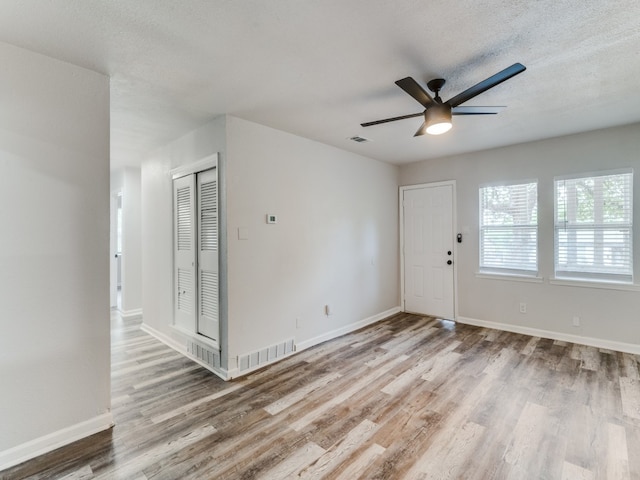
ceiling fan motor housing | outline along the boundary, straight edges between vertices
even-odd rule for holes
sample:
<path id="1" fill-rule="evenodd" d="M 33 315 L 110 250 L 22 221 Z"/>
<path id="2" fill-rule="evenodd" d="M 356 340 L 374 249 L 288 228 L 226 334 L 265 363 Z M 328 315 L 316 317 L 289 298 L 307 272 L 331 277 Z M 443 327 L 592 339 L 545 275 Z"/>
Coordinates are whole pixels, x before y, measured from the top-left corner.
<path id="1" fill-rule="evenodd" d="M 434 105 L 426 109 L 425 114 L 425 122 L 426 132 L 430 134 L 435 134 L 435 135 L 443 133 L 451 129 L 452 124 L 451 119 L 452 119 L 451 106 L 446 103 Z"/>

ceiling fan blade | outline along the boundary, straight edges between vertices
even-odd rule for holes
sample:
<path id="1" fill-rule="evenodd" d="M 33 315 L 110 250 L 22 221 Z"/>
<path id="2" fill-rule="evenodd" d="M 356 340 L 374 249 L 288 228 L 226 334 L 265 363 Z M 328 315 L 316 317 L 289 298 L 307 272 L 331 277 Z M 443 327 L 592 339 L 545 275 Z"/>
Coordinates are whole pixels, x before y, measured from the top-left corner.
<path id="1" fill-rule="evenodd" d="M 526 70 L 525 66 L 519 63 L 516 63 L 511 66 L 478 83 L 452 98 L 447 102 L 452 108 L 458 106 L 463 103 L 493 87 Z"/>
<path id="2" fill-rule="evenodd" d="M 412 114 L 401 116 L 389 118 L 381 120 L 363 123 L 361 125 L 362 127 L 366 127 L 381 124 L 405 119 L 418 117 L 423 115 L 423 112 L 419 112 L 421 113 Z"/>
<path id="3" fill-rule="evenodd" d="M 411 77 L 407 77 L 402 79 L 395 82 L 397 85 L 410 95 L 422 105 L 426 108 L 428 108 L 434 104 L 435 102 L 431 96 Z"/>
<path id="4" fill-rule="evenodd" d="M 426 126 L 427 128 L 426 121 L 424 122 L 423 122 L 421 126 L 416 132 L 414 135 L 414 137 L 420 136 L 425 134 L 426 132 Z"/>
<path id="5" fill-rule="evenodd" d="M 496 114 L 500 112 L 506 108 L 505 106 L 459 106 L 452 109 L 452 115 L 485 115 Z"/>

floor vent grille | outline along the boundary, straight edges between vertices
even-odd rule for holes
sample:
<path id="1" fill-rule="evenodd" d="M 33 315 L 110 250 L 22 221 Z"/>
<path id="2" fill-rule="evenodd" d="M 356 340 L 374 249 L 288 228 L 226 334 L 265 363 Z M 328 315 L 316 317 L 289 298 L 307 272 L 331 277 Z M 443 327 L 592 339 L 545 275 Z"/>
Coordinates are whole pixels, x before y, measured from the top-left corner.
<path id="1" fill-rule="evenodd" d="M 214 368 L 220 368 L 220 352 L 214 348 L 210 346 L 190 340 L 187 340 L 187 352 L 207 365 Z"/>
<path id="2" fill-rule="evenodd" d="M 238 358 L 238 367 L 240 372 L 252 369 L 271 363 L 276 360 L 286 356 L 294 351 L 294 339 L 288 339 L 288 340 L 275 344 L 253 352 L 241 355 Z"/>

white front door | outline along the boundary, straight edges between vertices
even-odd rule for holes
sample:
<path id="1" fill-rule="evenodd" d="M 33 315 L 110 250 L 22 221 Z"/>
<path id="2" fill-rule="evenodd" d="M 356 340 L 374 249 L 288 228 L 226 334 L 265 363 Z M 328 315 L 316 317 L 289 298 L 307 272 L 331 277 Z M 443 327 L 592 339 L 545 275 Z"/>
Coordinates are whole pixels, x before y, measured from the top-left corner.
<path id="1" fill-rule="evenodd" d="M 453 218 L 453 184 L 440 184 L 432 186 L 408 187 L 402 189 L 403 233 L 404 311 L 454 320 L 455 313 L 454 302 L 454 241 Z"/>

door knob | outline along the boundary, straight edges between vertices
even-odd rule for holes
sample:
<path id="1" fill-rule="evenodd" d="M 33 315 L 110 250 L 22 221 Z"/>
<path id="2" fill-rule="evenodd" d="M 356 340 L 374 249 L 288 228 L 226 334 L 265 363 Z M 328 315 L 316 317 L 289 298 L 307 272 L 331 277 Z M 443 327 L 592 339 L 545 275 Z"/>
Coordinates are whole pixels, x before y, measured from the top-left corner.
<path id="1" fill-rule="evenodd" d="M 450 260 L 448 260 L 447 263 L 447 265 L 452 265 L 453 262 Z"/>

